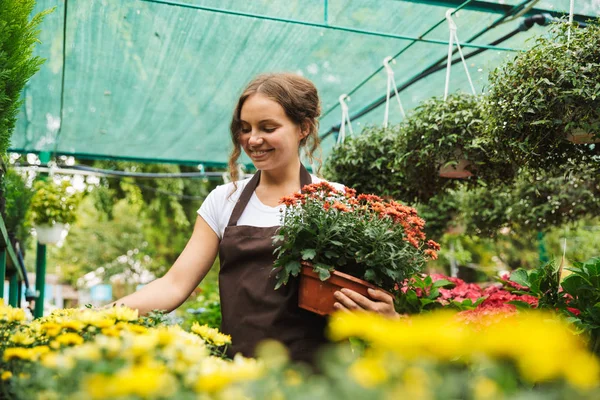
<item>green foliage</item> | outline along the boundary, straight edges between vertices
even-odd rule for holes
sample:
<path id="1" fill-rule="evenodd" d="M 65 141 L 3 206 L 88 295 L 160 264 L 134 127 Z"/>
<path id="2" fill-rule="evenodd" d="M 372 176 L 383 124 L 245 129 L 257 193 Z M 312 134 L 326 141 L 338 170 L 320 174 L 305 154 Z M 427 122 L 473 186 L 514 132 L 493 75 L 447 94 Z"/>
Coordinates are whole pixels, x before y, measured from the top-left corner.
<path id="1" fill-rule="evenodd" d="M 564 279 L 561 285 L 565 294 L 571 296 L 572 299 L 567 300 L 568 306 L 579 310 L 580 314 L 573 316 L 575 322 L 578 327 L 590 333 L 591 337 L 591 346 L 594 353 L 600 355 L 600 257 L 595 257 L 583 263 L 575 262 L 573 268 L 568 268 L 572 273 Z"/>
<path id="2" fill-rule="evenodd" d="M 446 190 L 437 194 L 424 203 L 417 204 L 416 207 L 420 215 L 426 222 L 424 230 L 427 236 L 438 242 L 449 228 L 457 223 L 456 219 L 459 214 L 459 204 L 457 194 L 454 190 Z"/>
<path id="3" fill-rule="evenodd" d="M 3 217 L 9 235 L 13 235 L 24 247 L 29 237 L 30 222 L 26 217 L 33 194 L 33 191 L 27 187 L 24 177 L 10 168 L 3 177 L 3 181 L 6 203 L 5 214 Z"/>
<path id="4" fill-rule="evenodd" d="M 68 180 L 63 180 L 58 184 L 51 180 L 46 181 L 37 181 L 34 185 L 34 194 L 31 200 L 30 210 L 32 221 L 34 225 L 53 225 L 57 223 L 70 224 L 74 222 L 76 218 L 76 210 L 79 200 L 79 196 L 75 193 Z"/>
<path id="5" fill-rule="evenodd" d="M 528 294 L 538 298 L 538 308 L 547 308 L 553 310 L 563 302 L 563 296 L 560 292 L 560 282 L 561 268 L 553 261 L 541 265 L 540 267 L 530 270 L 518 269 L 510 274 L 510 280 L 529 289 L 526 291 L 514 291 L 520 294 Z"/>
<path id="6" fill-rule="evenodd" d="M 533 168 L 550 169 L 591 154 L 599 155 L 599 146 L 575 145 L 567 141 L 567 134 L 575 130 L 580 130 L 600 136 L 600 23 L 591 21 L 586 28 L 572 28 L 570 42 L 568 41 L 568 24 L 556 24 L 549 35 L 538 37 L 533 48 L 526 52 L 518 54 L 515 58 L 490 74 L 490 88 L 486 107 L 492 139 L 516 163 Z"/>
<path id="7" fill-rule="evenodd" d="M 498 153 L 484 134 L 482 103 L 481 97 L 458 93 L 448 96 L 447 100 L 432 98 L 419 105 L 404 123 L 403 130 L 406 135 L 406 146 L 401 156 L 406 185 L 412 196 L 406 200 L 426 201 L 447 189 L 457 187 L 459 180 L 440 177 L 438 172 L 442 166 L 456 166 L 462 158 L 471 162 L 466 168 L 476 176 L 466 179 L 472 183 L 504 181 L 512 179 L 512 166 L 503 161 L 503 156 Z"/>
<path id="8" fill-rule="evenodd" d="M 44 60 L 39 57 L 32 55 L 39 31 L 37 29 L 43 18 L 50 10 L 38 14 L 29 19 L 35 5 L 35 0 L 20 0 L 18 1 L 0 1 L 0 156 L 4 156 L 9 145 L 11 135 L 15 125 L 18 111 L 21 104 L 19 97 L 26 83 L 38 70 Z"/>
<path id="9" fill-rule="evenodd" d="M 405 177 L 399 159 L 403 152 L 400 126 L 392 126 L 387 129 L 377 126 L 366 127 L 359 135 L 347 137 L 344 143 L 334 147 L 324 166 L 324 175 L 328 180 L 342 183 L 362 193 L 371 193 L 386 197 L 404 199 L 406 195 L 404 188 Z"/>
<path id="10" fill-rule="evenodd" d="M 549 230 L 553 227 L 577 221 L 583 218 L 600 215 L 600 180 L 595 178 L 593 168 L 583 163 L 578 163 L 574 169 L 560 168 L 550 171 L 538 171 L 522 170 L 513 184 L 456 191 L 462 218 L 467 228 L 467 232 L 493 237 L 505 226 L 523 234 Z"/>
<path id="11" fill-rule="evenodd" d="M 203 280 L 197 290 L 199 293 L 194 297 L 188 300 L 177 309 L 178 316 L 183 319 L 181 324 L 184 329 L 189 330 L 195 321 L 201 325 L 207 325 L 212 328 L 220 328 L 221 322 L 221 311 L 217 277 L 218 277 L 218 265 L 214 265 L 209 273 Z"/>

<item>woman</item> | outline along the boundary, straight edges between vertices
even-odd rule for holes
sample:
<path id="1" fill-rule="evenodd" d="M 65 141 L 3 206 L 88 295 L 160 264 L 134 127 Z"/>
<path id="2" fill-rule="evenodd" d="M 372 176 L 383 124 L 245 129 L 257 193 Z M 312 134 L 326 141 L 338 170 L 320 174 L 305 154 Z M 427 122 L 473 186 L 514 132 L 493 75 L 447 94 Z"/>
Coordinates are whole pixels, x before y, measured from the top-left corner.
<path id="1" fill-rule="evenodd" d="M 165 275 L 117 302 L 145 313 L 154 309 L 171 311 L 181 305 L 210 269 L 218 252 L 220 259 L 219 283 L 222 312 L 222 331 L 232 336 L 230 355 L 240 352 L 246 356 L 253 356 L 255 346 L 263 339 L 271 338 L 282 342 L 289 348 L 292 359 L 310 362 L 316 349 L 326 341 L 324 337 L 325 318 L 299 308 L 297 304 L 298 282 L 294 280 L 276 291 L 272 268 L 274 260 L 272 238 L 280 224 L 280 198 L 300 190 L 304 185 L 320 181 L 317 177 L 311 176 L 300 162 L 300 148 L 305 148 L 310 160 L 319 147 L 317 118 L 320 114 L 320 102 L 316 88 L 309 80 L 293 74 L 269 74 L 259 76 L 248 85 L 238 101 L 231 124 L 231 132 L 234 148 L 229 161 L 232 183 L 220 186 L 211 192 L 199 210 L 193 233 L 185 248 L 172 267 Z M 395 315 L 392 298 L 381 291 L 371 291 L 369 299 L 350 290 L 336 293 L 336 308 L 340 310 L 364 309 L 391 316 Z M 250 179 L 238 181 L 236 163 L 242 150 L 249 156 L 258 172 Z"/>

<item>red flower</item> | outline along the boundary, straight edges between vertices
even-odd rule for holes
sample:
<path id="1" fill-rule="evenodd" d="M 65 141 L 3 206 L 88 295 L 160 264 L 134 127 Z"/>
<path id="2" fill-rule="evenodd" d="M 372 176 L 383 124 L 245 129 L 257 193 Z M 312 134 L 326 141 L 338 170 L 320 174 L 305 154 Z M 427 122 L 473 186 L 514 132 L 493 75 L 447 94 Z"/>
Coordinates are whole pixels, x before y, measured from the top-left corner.
<path id="1" fill-rule="evenodd" d="M 578 309 L 571 307 L 567 307 L 567 310 L 576 316 L 579 316 L 581 313 L 582 312 Z"/>

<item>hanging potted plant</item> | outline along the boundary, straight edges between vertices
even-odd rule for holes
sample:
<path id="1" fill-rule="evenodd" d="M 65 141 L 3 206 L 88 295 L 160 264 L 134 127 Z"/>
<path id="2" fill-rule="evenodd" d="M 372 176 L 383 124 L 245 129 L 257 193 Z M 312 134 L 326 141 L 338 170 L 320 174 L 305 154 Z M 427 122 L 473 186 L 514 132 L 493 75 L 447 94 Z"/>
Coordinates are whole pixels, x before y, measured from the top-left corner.
<path id="1" fill-rule="evenodd" d="M 9 237 L 16 238 L 24 247 L 29 237 L 30 222 L 26 217 L 33 194 L 32 190 L 27 186 L 24 178 L 13 169 L 9 169 L 3 177 L 3 183 L 6 203 L 5 208 L 5 214 L 3 217 Z"/>
<path id="2" fill-rule="evenodd" d="M 360 134 L 346 137 L 345 141 L 333 148 L 325 163 L 323 174 L 329 181 L 342 182 L 362 193 L 373 193 L 386 198 L 404 199 L 407 193 L 403 190 L 405 179 L 398 156 L 404 152 L 403 147 L 402 132 L 399 124 L 386 128 L 379 126 L 366 126 Z"/>
<path id="3" fill-rule="evenodd" d="M 69 192 L 73 189 L 68 181 L 63 181 L 59 184 L 49 181 L 37 181 L 34 185 L 34 194 L 31 201 L 30 210 L 31 219 L 37 234 L 38 241 L 42 244 L 56 244 L 61 238 L 63 232 L 66 228 L 66 225 L 74 222 L 76 217 L 76 207 L 78 202 L 76 194 Z"/>
<path id="4" fill-rule="evenodd" d="M 541 169 L 548 169 L 587 156 L 600 154 L 600 147 L 581 144 L 600 141 L 600 23 L 591 21 L 586 27 L 569 26 L 563 23 L 554 25 L 549 35 L 538 37 L 531 49 L 520 54 L 490 74 L 490 86 L 486 106 L 491 134 L 497 146 L 504 147 L 513 160 L 521 165 L 535 166 Z"/>
<path id="5" fill-rule="evenodd" d="M 287 283 L 291 277 L 301 276 L 300 283 L 299 306 L 322 315 L 333 313 L 335 300 L 332 293 L 344 286 L 367 296 L 367 288 L 379 288 L 392 293 L 397 291 L 397 284 L 422 269 L 428 259 L 437 257 L 438 244 L 431 240 L 427 241 L 423 229 L 425 223 L 417 214 L 416 210 L 394 201 L 386 201 L 375 195 L 357 195 L 353 189 L 348 189 L 342 194 L 326 182 L 306 186 L 303 192 L 281 199 L 286 208 L 282 215 L 283 225 L 274 238 L 276 260 L 273 267 L 277 274 L 277 287 Z"/>
<path id="6" fill-rule="evenodd" d="M 475 183 L 480 180 L 489 181 L 508 180 L 513 178 L 512 166 L 506 163 L 485 134 L 482 113 L 482 100 L 480 96 L 457 93 L 448 96 L 446 100 L 435 98 L 427 100 L 417 107 L 403 125 L 406 144 L 402 158 L 403 170 L 406 176 L 406 184 L 411 192 L 414 200 L 425 202 L 435 195 L 459 184 L 449 178 L 467 180 Z"/>

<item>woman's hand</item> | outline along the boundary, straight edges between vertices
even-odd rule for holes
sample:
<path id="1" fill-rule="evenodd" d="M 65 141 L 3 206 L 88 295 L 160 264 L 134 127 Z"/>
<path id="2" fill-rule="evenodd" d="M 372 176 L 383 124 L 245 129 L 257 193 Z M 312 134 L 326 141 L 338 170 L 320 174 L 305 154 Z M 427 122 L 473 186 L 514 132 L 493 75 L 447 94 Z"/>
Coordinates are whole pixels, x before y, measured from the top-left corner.
<path id="1" fill-rule="evenodd" d="M 339 291 L 337 291 L 333 294 L 337 301 L 334 305 L 335 310 L 350 311 L 363 310 L 378 313 L 385 316 L 395 318 L 399 317 L 395 310 L 392 296 L 382 291 L 378 290 L 368 289 L 369 298 L 349 289 L 344 288 Z"/>

